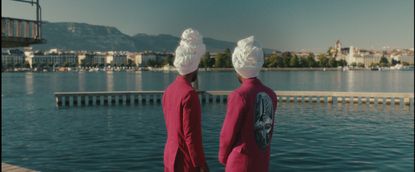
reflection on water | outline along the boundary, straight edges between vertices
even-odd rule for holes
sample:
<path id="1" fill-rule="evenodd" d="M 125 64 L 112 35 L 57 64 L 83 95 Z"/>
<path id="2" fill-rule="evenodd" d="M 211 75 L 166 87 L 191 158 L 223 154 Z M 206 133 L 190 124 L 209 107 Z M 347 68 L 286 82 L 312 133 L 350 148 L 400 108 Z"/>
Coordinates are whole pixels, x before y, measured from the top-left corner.
<path id="1" fill-rule="evenodd" d="M 113 72 L 106 72 L 106 83 L 107 89 L 105 90 L 110 91 L 114 91 L 114 83 Z"/>
<path id="2" fill-rule="evenodd" d="M 32 95 L 34 90 L 33 89 L 33 73 L 26 72 L 24 76 L 25 76 L 25 82 L 26 90 L 26 94 L 31 95 Z"/>
<path id="3" fill-rule="evenodd" d="M 112 118 L 112 113 L 106 113 L 107 125 L 107 130 L 108 134 L 112 134 L 113 129 L 112 124 L 112 120 L 113 116 Z"/>
<path id="4" fill-rule="evenodd" d="M 142 72 L 140 71 L 138 72 L 136 72 L 134 76 L 135 76 L 135 82 L 134 80 L 135 86 L 135 90 L 140 91 L 142 91 L 143 90 L 142 85 L 143 85 L 142 82 L 143 82 L 142 79 Z"/>
<path id="5" fill-rule="evenodd" d="M 163 149 L 166 137 L 165 125 L 161 105 L 106 106 L 64 109 L 55 109 L 53 91 L 101 91 L 163 90 L 176 78 L 176 73 L 144 72 L 133 73 L 117 72 L 110 74 L 102 72 L 94 73 L 2 73 L 2 161 L 42 171 L 163 171 Z M 371 104 L 321 103 L 292 103 L 278 102 L 276 117 L 276 126 L 273 137 L 271 151 L 270 171 L 413 171 L 414 151 L 414 106 Z M 357 71 L 348 76 L 347 72 L 309 72 L 293 71 L 262 72 L 260 76 L 261 81 L 275 90 L 282 90 L 388 92 L 413 92 L 414 72 L 387 72 Z M 211 171 L 224 171 L 223 166 L 217 162 L 217 156 L 220 131 L 226 111 L 226 104 L 202 104 L 202 126 L 204 150 Z M 206 90 L 231 90 L 239 86 L 233 72 L 200 72 L 199 87 Z"/>
<path id="6" fill-rule="evenodd" d="M 348 85 L 347 89 L 353 91 L 355 91 L 355 82 L 357 82 L 354 76 L 357 73 L 354 71 L 348 71 L 346 77 L 347 75 L 347 81 L 348 79 L 347 85 L 348 83 L 347 87 Z"/>
<path id="7" fill-rule="evenodd" d="M 347 113 L 360 112 L 378 112 L 393 113 L 395 112 L 400 113 L 404 113 L 413 112 L 414 110 L 413 105 L 393 104 L 381 104 L 373 103 L 375 104 L 359 103 L 344 103 L 346 102 L 339 103 L 333 102 L 335 103 L 329 103 L 307 102 L 278 102 L 279 106 L 283 106 L 289 109 L 300 109 L 304 106 L 311 106 L 311 109 L 318 112 L 319 111 L 328 111 L 326 112 L 335 111 L 342 111 Z"/>
<path id="8" fill-rule="evenodd" d="M 78 74 L 79 82 L 78 80 L 78 85 L 79 91 L 83 92 L 86 91 L 85 88 L 85 83 L 86 85 L 85 80 L 85 72 L 79 72 Z"/>

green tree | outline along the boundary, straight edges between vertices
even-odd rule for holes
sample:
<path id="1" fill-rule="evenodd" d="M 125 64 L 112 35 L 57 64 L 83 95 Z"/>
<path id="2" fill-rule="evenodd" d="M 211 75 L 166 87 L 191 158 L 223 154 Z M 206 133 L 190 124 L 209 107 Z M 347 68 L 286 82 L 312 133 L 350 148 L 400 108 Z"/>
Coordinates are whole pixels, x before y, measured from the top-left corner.
<path id="1" fill-rule="evenodd" d="M 318 54 L 318 61 L 319 67 L 328 67 L 329 65 L 329 60 L 324 54 L 320 54 L 319 56 Z"/>
<path id="2" fill-rule="evenodd" d="M 286 65 L 284 64 L 285 62 L 283 58 L 284 57 L 278 56 L 276 58 L 276 67 L 283 67 Z"/>
<path id="3" fill-rule="evenodd" d="M 358 63 L 357 66 L 361 68 L 364 68 L 365 66 L 366 65 L 362 63 Z"/>
<path id="4" fill-rule="evenodd" d="M 387 58 L 383 55 L 380 60 L 379 63 L 379 64 L 381 67 L 385 67 L 389 66 L 389 62 Z"/>
<path id="5" fill-rule="evenodd" d="M 230 49 L 226 49 L 223 53 L 219 53 L 215 56 L 214 63 L 216 68 L 228 68 L 232 67 L 231 54 Z M 212 63 L 212 61 L 209 62 Z"/>
<path id="6" fill-rule="evenodd" d="M 228 69 L 229 68 L 233 67 L 232 60 L 232 56 L 231 51 L 228 47 L 227 50 L 226 48 L 224 52 L 225 60 L 225 65 Z"/>
<path id="7" fill-rule="evenodd" d="M 368 66 L 371 67 L 376 67 L 380 65 L 377 63 L 373 63 L 373 62 Z"/>
<path id="8" fill-rule="evenodd" d="M 19 68 L 23 65 L 20 63 L 15 63 L 14 66 L 14 68 Z"/>
<path id="9" fill-rule="evenodd" d="M 222 68 L 226 67 L 226 58 L 224 54 L 222 53 L 218 53 L 215 57 L 215 67 L 218 68 Z"/>
<path id="10" fill-rule="evenodd" d="M 133 60 L 129 59 L 128 58 L 127 66 L 130 67 L 135 67 L 136 66 Z"/>
<path id="11" fill-rule="evenodd" d="M 329 67 L 337 67 L 338 65 L 336 59 L 332 57 L 330 57 L 329 60 L 328 64 L 329 62 L 328 66 L 329 64 Z"/>
<path id="12" fill-rule="evenodd" d="M 357 65 L 357 63 L 356 62 L 352 62 L 351 65 L 352 67 L 356 67 Z"/>
<path id="13" fill-rule="evenodd" d="M 346 66 L 347 66 L 347 64 L 346 60 L 342 59 L 337 62 L 338 66 L 343 66 L 341 67 Z"/>
<path id="14" fill-rule="evenodd" d="M 299 67 L 308 67 L 308 61 L 307 57 L 299 57 Z"/>
<path id="15" fill-rule="evenodd" d="M 305 63 L 307 67 L 315 67 L 317 66 L 317 62 L 315 60 L 315 56 L 312 52 L 311 55 L 310 53 L 308 57 L 307 55 L 306 61 Z"/>
<path id="16" fill-rule="evenodd" d="M 264 67 L 277 67 L 276 62 L 277 64 L 277 56 L 276 54 L 272 54 L 272 55 L 266 58 L 265 60 Z"/>
<path id="17" fill-rule="evenodd" d="M 328 56 L 331 57 L 332 57 L 333 54 L 332 51 L 334 49 L 331 45 L 327 51 Z"/>
<path id="18" fill-rule="evenodd" d="M 67 62 L 64 62 L 63 67 L 69 67 L 70 66 L 69 62 L 65 61 Z"/>
<path id="19" fill-rule="evenodd" d="M 391 63 L 392 67 L 393 66 L 397 64 L 400 64 L 400 61 L 396 60 L 392 58 Z"/>
<path id="20" fill-rule="evenodd" d="M 163 59 L 162 64 L 163 66 L 168 64 L 169 65 L 173 66 L 174 60 L 174 56 L 170 54 L 169 54 Z"/>
<path id="21" fill-rule="evenodd" d="M 201 62 L 199 66 L 201 67 L 208 68 L 213 67 L 214 63 L 214 59 L 209 56 L 211 56 L 209 52 L 206 52 L 203 56 L 201 60 Z"/>
<path id="22" fill-rule="evenodd" d="M 150 59 L 147 61 L 147 66 L 152 67 L 156 67 L 157 63 L 156 60 Z"/>
<path id="23" fill-rule="evenodd" d="M 28 61 L 25 61 L 24 64 L 25 69 L 26 68 L 30 68 L 30 65 Z"/>
<path id="24" fill-rule="evenodd" d="M 80 60 L 80 62 L 79 66 L 84 67 L 86 66 L 86 62 L 85 59 L 81 59 L 83 60 Z"/>
<path id="25" fill-rule="evenodd" d="M 291 52 L 285 52 L 283 53 L 282 54 L 282 60 L 281 67 L 290 67 L 290 62 L 292 57 L 293 57 Z"/>
<path id="26" fill-rule="evenodd" d="M 289 67 L 299 67 L 299 60 L 297 56 L 295 55 L 292 57 L 291 58 L 289 63 Z"/>

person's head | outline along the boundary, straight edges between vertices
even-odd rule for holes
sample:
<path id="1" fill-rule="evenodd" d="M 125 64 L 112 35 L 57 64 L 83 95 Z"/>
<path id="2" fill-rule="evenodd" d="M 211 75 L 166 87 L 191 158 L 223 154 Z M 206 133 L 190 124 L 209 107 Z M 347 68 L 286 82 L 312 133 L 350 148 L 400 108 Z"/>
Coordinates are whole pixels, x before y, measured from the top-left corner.
<path id="1" fill-rule="evenodd" d="M 244 78 L 239 74 L 236 72 L 235 74 L 240 84 L 241 83 L 242 83 Z"/>
<path id="2" fill-rule="evenodd" d="M 254 36 L 250 36 L 250 37 L 238 41 L 237 46 L 236 46 L 232 55 L 232 62 L 236 72 L 238 80 L 242 83 L 243 80 L 245 79 L 257 77 L 264 63 L 264 55 L 262 49 L 254 40 Z"/>
<path id="3" fill-rule="evenodd" d="M 201 58 L 206 51 L 206 47 L 203 42 L 203 38 L 198 31 L 197 31 L 190 28 L 185 30 L 182 34 L 180 43 L 175 52 L 175 57 L 174 64 L 179 74 L 183 76 L 193 82 L 197 79 L 197 72 L 198 68 Z"/>

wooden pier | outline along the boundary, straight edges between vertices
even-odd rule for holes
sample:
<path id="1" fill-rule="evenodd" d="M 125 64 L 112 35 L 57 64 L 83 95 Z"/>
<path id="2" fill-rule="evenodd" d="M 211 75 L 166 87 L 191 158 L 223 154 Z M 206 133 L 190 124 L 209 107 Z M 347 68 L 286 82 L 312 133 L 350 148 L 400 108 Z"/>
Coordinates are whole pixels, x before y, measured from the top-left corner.
<path id="1" fill-rule="evenodd" d="M 7 163 L 3 163 L 3 161 L 1 165 L 2 169 L 1 171 L 4 172 L 36 172 L 36 171 L 29 169 L 13 165 Z"/>
<path id="2" fill-rule="evenodd" d="M 306 103 L 329 103 L 333 104 L 338 103 L 363 104 L 384 104 L 388 105 L 392 104 L 409 106 L 414 104 L 414 93 L 374 92 L 341 92 L 319 91 L 276 91 L 279 102 Z M 93 106 L 102 105 L 112 106 L 113 105 L 120 105 L 161 104 L 163 91 L 109 91 L 107 92 L 55 92 L 56 106 L 61 107 Z M 227 95 L 232 91 L 198 91 L 201 103 L 227 103 Z"/>

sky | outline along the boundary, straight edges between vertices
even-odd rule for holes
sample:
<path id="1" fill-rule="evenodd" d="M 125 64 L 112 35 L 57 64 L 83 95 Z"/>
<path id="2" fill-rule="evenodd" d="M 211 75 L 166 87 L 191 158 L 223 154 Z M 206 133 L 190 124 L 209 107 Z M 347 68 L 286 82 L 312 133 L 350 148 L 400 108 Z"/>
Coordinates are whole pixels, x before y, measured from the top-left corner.
<path id="1" fill-rule="evenodd" d="M 381 49 L 385 47 L 398 48 L 414 48 L 414 0 L 40 0 L 43 20 L 51 22 L 77 22 L 97 25 L 114 26 L 124 33 L 130 35 L 134 35 L 138 33 L 143 33 L 155 35 L 160 34 L 170 34 L 178 37 L 183 30 L 190 27 L 196 29 L 205 37 L 235 42 L 246 37 L 253 35 L 257 41 L 261 43 L 263 47 L 286 51 L 294 51 L 307 50 L 315 52 L 326 51 L 329 46 L 334 46 L 336 40 L 340 40 L 344 47 L 352 46 L 369 49 Z M 35 19 L 35 8 L 30 5 L 9 0 L 2 0 L 2 17 L 13 17 L 31 19 Z"/>

